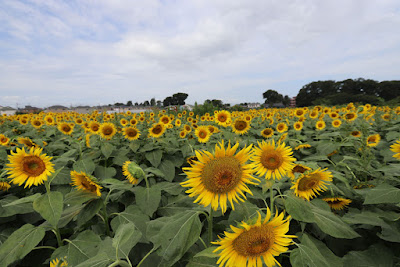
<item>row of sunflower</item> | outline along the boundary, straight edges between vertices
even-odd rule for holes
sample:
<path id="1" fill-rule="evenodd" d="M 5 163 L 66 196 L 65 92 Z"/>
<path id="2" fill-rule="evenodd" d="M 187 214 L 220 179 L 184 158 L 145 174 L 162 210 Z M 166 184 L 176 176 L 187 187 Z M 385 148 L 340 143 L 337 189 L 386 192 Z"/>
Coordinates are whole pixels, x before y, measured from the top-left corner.
<path id="1" fill-rule="evenodd" d="M 385 261 L 388 266 L 395 265 L 400 234 L 396 225 L 398 221 L 399 186 L 400 132 L 400 108 L 349 105 L 342 107 L 324 107 L 250 110 L 245 112 L 218 111 L 199 115 L 186 111 L 178 113 L 159 112 L 110 114 L 95 112 L 90 114 L 64 113 L 42 113 L 34 115 L 4 116 L 1 121 L 0 150 L 3 171 L 0 178 L 2 222 L 1 226 L 0 267 L 16 262 L 23 267 L 46 263 L 52 266 L 156 266 L 202 266 L 206 265 L 235 266 L 270 266 L 281 265 L 306 266 L 312 258 L 315 266 L 356 266 L 361 255 L 368 262 Z M 371 251 L 378 251 L 379 255 L 371 258 Z"/>

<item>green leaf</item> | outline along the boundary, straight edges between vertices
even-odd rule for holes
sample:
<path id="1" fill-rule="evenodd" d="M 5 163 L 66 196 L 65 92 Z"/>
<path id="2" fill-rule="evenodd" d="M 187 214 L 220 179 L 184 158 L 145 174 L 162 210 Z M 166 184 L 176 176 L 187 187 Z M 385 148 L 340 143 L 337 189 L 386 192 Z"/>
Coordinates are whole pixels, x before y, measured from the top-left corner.
<path id="1" fill-rule="evenodd" d="M 302 238 L 301 243 L 297 245 L 298 247 L 291 252 L 290 257 L 290 262 L 293 267 L 303 267 L 307 266 L 312 267 L 322 267 L 331 266 L 325 258 L 318 249 L 317 247 L 305 233 Z M 335 265 L 331 267 L 336 267 Z"/>
<path id="2" fill-rule="evenodd" d="M 95 171 L 95 177 L 101 179 L 113 178 L 116 174 L 117 173 L 115 168 L 112 167 L 96 166 Z"/>
<path id="3" fill-rule="evenodd" d="M 319 227 L 322 231 L 332 236 L 338 238 L 342 238 L 351 239 L 361 236 L 353 230 L 349 225 L 344 222 L 337 216 L 330 211 L 330 209 L 323 209 L 314 205 L 313 206 L 312 211 L 314 215 L 314 221 Z"/>
<path id="4" fill-rule="evenodd" d="M 47 221 L 54 227 L 57 227 L 58 222 L 61 217 L 61 216 L 63 209 L 63 196 L 61 192 L 50 191 L 36 199 L 33 203 L 33 207 L 35 211 L 36 211 Z"/>
<path id="5" fill-rule="evenodd" d="M 311 223 L 315 221 L 314 215 L 312 211 L 312 204 L 309 202 L 292 194 L 288 194 L 288 195 L 284 202 L 286 211 L 296 220 Z"/>
<path id="6" fill-rule="evenodd" d="M 64 201 L 66 205 L 80 205 L 88 201 L 99 197 L 95 194 L 81 190 L 74 190 L 69 193 L 65 195 L 65 197 Z"/>
<path id="7" fill-rule="evenodd" d="M 95 164 L 91 159 L 85 158 L 87 159 L 80 160 L 74 163 L 73 165 L 73 169 L 78 172 L 84 172 L 87 174 L 92 174 L 95 169 Z"/>
<path id="8" fill-rule="evenodd" d="M 110 259 L 108 255 L 104 252 L 102 253 L 100 253 L 89 259 L 77 265 L 76 267 L 103 267 L 110 266 L 108 265 L 114 261 L 115 260 Z"/>
<path id="9" fill-rule="evenodd" d="M 208 248 L 207 248 L 200 252 L 195 255 L 194 257 L 202 257 L 215 258 L 219 257 L 218 252 L 217 253 L 213 253 L 213 251 L 218 247 L 210 247 Z"/>
<path id="10" fill-rule="evenodd" d="M 166 181 L 172 182 L 175 177 L 175 166 L 171 161 L 167 160 L 163 160 L 160 165 L 159 168 L 164 174 L 164 177 Z"/>
<path id="11" fill-rule="evenodd" d="M 101 148 L 102 154 L 106 157 L 104 158 L 109 158 L 115 149 L 115 146 L 107 142 L 106 142 L 102 144 Z"/>
<path id="12" fill-rule="evenodd" d="M 51 183 L 64 168 L 65 167 L 62 167 L 58 169 L 53 173 L 49 176 L 48 181 L 50 185 Z"/>
<path id="13" fill-rule="evenodd" d="M 128 222 L 134 223 L 136 227 L 140 230 L 143 236 L 143 240 L 145 240 L 146 229 L 147 227 L 147 222 L 149 221 L 149 217 L 142 212 L 137 205 L 129 205 L 123 212 L 119 213 L 116 217 L 111 220 L 111 225 L 113 230 L 116 231 L 119 227 L 121 224 L 130 223 Z"/>
<path id="14" fill-rule="evenodd" d="M 4 243 L 0 247 L 0 266 L 7 266 L 16 261 L 25 257 L 43 238 L 45 234 L 45 231 L 43 227 L 36 227 L 30 224 L 25 224 L 20 228 L 10 235 Z"/>
<path id="15" fill-rule="evenodd" d="M 136 202 L 140 209 L 146 214 L 151 217 L 158 207 L 161 199 L 161 191 L 159 188 L 155 187 L 148 188 L 140 187 L 135 187 L 134 190 L 136 198 Z"/>
<path id="16" fill-rule="evenodd" d="M 158 188 L 160 188 L 159 189 L 168 193 L 172 195 L 178 195 L 183 191 L 183 187 L 178 183 L 165 182 L 161 182 L 156 184 L 152 186 Z"/>
<path id="17" fill-rule="evenodd" d="M 145 153 L 145 158 L 151 163 L 153 167 L 157 168 L 160 164 L 162 158 L 162 154 L 163 154 L 162 150 L 157 149 L 157 150 L 150 151 Z"/>
<path id="18" fill-rule="evenodd" d="M 365 204 L 372 204 L 391 203 L 399 203 L 400 201 L 400 189 L 399 189 L 388 184 L 383 184 L 371 189 L 366 195 L 364 203 Z"/>
<path id="19" fill-rule="evenodd" d="M 41 195 L 40 193 L 36 193 L 36 194 L 26 197 L 18 199 L 15 200 L 9 203 L 2 205 L 4 208 L 8 207 L 12 207 L 17 206 L 21 204 L 30 203 L 32 203 L 37 199 L 41 197 Z"/>
<path id="20" fill-rule="evenodd" d="M 142 234 L 137 228 L 134 223 L 130 222 L 129 222 L 125 224 L 121 224 L 118 228 L 113 239 L 112 246 L 118 250 L 121 250 L 123 254 L 128 255 L 132 248 L 138 243 L 142 236 Z"/>
<path id="21" fill-rule="evenodd" d="M 67 241 L 67 245 L 57 248 L 53 253 L 51 258 L 62 258 L 66 257 L 68 262 L 68 266 L 75 266 L 89 259 L 90 259 L 96 255 L 99 249 L 99 245 L 101 244 L 101 238 L 93 232 L 89 230 L 80 233 L 75 239 Z"/>
<path id="22" fill-rule="evenodd" d="M 77 223 L 79 227 L 80 227 L 95 216 L 99 211 L 102 207 L 102 204 L 103 200 L 99 198 L 88 202 L 79 214 L 78 213 L 77 219 Z"/>
<path id="23" fill-rule="evenodd" d="M 159 266 L 171 266 L 178 261 L 195 242 L 198 241 L 201 231 L 202 225 L 197 212 L 189 211 L 187 212 L 180 213 L 170 217 L 164 217 L 151 221 L 148 225 L 148 229 L 147 233 L 149 236 L 150 242 L 151 240 L 156 248 L 160 246 L 159 255 L 163 258 Z"/>
<path id="24" fill-rule="evenodd" d="M 146 170 L 143 170 L 149 173 L 151 173 L 158 177 L 164 178 L 165 177 L 164 173 L 160 170 L 156 168 L 152 167 L 148 168 L 144 169 Z"/>
<path id="25" fill-rule="evenodd" d="M 373 267 L 394 267 L 394 261 L 393 263 L 394 256 L 390 250 L 382 245 L 373 245 L 367 249 L 369 250 L 361 251 L 352 251 L 347 254 L 343 257 L 344 266 L 352 266 Z"/>

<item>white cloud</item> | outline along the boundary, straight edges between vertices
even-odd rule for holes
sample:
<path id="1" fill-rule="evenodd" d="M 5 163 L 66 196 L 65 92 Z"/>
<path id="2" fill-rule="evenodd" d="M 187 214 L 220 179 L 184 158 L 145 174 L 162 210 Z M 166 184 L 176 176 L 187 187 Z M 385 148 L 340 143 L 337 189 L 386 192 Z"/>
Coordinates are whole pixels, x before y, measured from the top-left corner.
<path id="1" fill-rule="evenodd" d="M 197 0 L 189 1 L 76 1 L 32 0 L 28 2 L 4 0 L 0 12 L 0 23 L 5 26 L 0 30 L 0 81 L 0 91 L 21 98 L 17 100 L 27 104 L 37 100 L 36 105 L 44 106 L 62 102 L 81 104 L 93 104 L 132 100 L 142 102 L 153 97 L 162 100 L 167 96 L 182 90 L 189 94 L 188 102 L 202 102 L 208 98 L 217 98 L 227 102 L 262 102 L 262 92 L 270 88 L 292 96 L 307 82 L 328 78 L 337 80 L 362 77 L 380 80 L 398 78 L 397 71 L 400 65 L 400 36 L 396 34 L 400 25 L 400 3 L 393 1 L 353 0 L 329 1 L 307 0 L 261 1 L 251 0 L 232 1 L 222 0 L 210 2 Z M 12 98 L 0 98 L 0 105 L 14 104 Z"/>

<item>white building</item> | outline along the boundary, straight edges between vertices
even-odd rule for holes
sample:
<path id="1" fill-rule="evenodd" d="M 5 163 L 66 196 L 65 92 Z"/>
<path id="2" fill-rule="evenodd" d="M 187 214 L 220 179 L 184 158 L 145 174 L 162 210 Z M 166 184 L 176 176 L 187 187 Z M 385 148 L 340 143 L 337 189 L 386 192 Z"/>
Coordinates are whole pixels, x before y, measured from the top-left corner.
<path id="1" fill-rule="evenodd" d="M 15 115 L 16 111 L 17 110 L 13 108 L 6 106 L 8 107 L 1 107 L 0 105 L 0 115 Z"/>

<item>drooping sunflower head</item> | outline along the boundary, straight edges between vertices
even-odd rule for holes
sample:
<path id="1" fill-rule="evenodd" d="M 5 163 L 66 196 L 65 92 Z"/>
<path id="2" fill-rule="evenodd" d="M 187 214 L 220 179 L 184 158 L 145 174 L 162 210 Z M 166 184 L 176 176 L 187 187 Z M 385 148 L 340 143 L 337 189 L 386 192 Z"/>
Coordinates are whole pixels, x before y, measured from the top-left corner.
<path id="1" fill-rule="evenodd" d="M 301 174 L 307 171 L 311 170 L 311 168 L 301 164 L 296 164 L 291 170 L 287 172 L 287 176 L 291 179 L 295 179 L 295 174 L 297 173 Z"/>
<path id="2" fill-rule="evenodd" d="M 199 142 L 201 143 L 205 143 L 209 141 L 211 134 L 207 126 L 200 126 L 195 130 L 195 134 L 198 139 Z"/>
<path id="3" fill-rule="evenodd" d="M 269 137 L 273 136 L 274 132 L 272 128 L 266 128 L 261 131 L 261 135 L 265 138 L 269 138 Z"/>
<path id="4" fill-rule="evenodd" d="M 36 144 L 28 137 L 20 137 L 17 139 L 18 143 L 19 143 L 28 147 L 29 148 L 37 146 L 37 144 Z"/>
<path id="5" fill-rule="evenodd" d="M 123 168 L 123 173 L 126 178 L 130 183 L 134 185 L 138 183 L 139 179 L 143 179 L 145 178 L 145 174 L 141 167 L 135 163 L 130 161 L 126 161 L 123 165 L 122 170 Z"/>
<path id="6" fill-rule="evenodd" d="M 140 132 L 137 128 L 133 127 L 125 127 L 127 128 L 123 128 L 123 133 L 125 138 L 131 141 L 136 140 L 140 137 Z"/>
<path id="7" fill-rule="evenodd" d="M 346 208 L 352 201 L 349 199 L 338 197 L 332 197 L 330 198 L 323 198 L 324 201 L 328 203 L 331 209 L 336 210 L 342 210 Z"/>
<path id="8" fill-rule="evenodd" d="M 315 127 L 317 128 L 315 129 L 321 130 L 325 128 L 326 126 L 326 125 L 325 121 L 321 120 L 319 121 L 317 121 Z"/>
<path id="9" fill-rule="evenodd" d="M 393 157 L 399 159 L 400 161 L 400 140 L 396 141 L 393 145 L 390 146 L 390 150 L 395 153 L 396 153 L 398 154 L 394 154 Z"/>
<path id="10" fill-rule="evenodd" d="M 251 160 L 254 162 L 256 174 L 260 176 L 265 176 L 266 179 L 280 179 L 289 171 L 293 168 L 293 163 L 296 159 L 292 156 L 293 152 L 291 147 L 285 145 L 285 143 L 275 144 L 274 139 L 266 143 L 263 139 L 262 143 L 258 142 L 258 147 L 254 147 L 254 155 Z"/>
<path id="11" fill-rule="evenodd" d="M 250 123 L 251 120 L 247 121 L 246 119 L 239 118 L 235 120 L 231 126 L 232 126 L 232 131 L 237 134 L 242 135 L 248 132 L 249 129 L 251 128 Z"/>
<path id="12" fill-rule="evenodd" d="M 77 190 L 82 190 L 90 193 L 98 195 L 96 196 L 101 196 L 101 192 L 100 191 L 102 188 L 98 183 L 96 178 L 91 175 L 87 174 L 84 172 L 71 171 L 70 173 L 72 182 L 71 185 L 75 186 Z"/>
<path id="13" fill-rule="evenodd" d="M 166 127 L 161 123 L 155 123 L 149 130 L 149 136 L 151 137 L 158 138 L 162 136 L 166 130 Z"/>
<path id="14" fill-rule="evenodd" d="M 375 135 L 371 135 L 367 137 L 367 146 L 370 147 L 376 147 L 380 141 L 381 140 L 381 136 L 378 134 L 373 134 Z"/>
<path id="15" fill-rule="evenodd" d="M 263 266 L 263 261 L 266 266 L 281 265 L 274 257 L 288 250 L 288 246 L 292 243 L 292 238 L 296 238 L 296 236 L 285 234 L 289 231 L 290 215 L 284 219 L 284 213 L 277 214 L 271 219 L 271 211 L 267 207 L 267 213 L 263 221 L 261 214 L 258 212 L 258 219 L 252 223 L 241 222 L 239 227 L 230 226 L 232 232 L 224 232 L 225 237 L 221 238 L 212 244 L 219 245 L 213 252 L 215 253 L 219 251 L 219 258 L 217 262 L 218 266 L 235 267 L 237 266 L 250 267 Z"/>
<path id="16" fill-rule="evenodd" d="M 110 123 L 106 122 L 101 124 L 99 129 L 99 133 L 101 137 L 107 140 L 111 140 L 114 135 L 115 135 L 117 131 L 115 125 L 112 123 Z"/>
<path id="17" fill-rule="evenodd" d="M 280 123 L 276 126 L 276 130 L 280 133 L 286 132 L 288 129 L 288 127 L 286 123 L 280 122 L 282 123 Z"/>
<path id="18" fill-rule="evenodd" d="M 11 151 L 11 155 L 8 156 L 9 164 L 7 164 L 7 169 L 9 177 L 12 181 L 13 184 L 17 184 L 20 186 L 25 182 L 25 188 L 34 185 L 36 186 L 46 181 L 49 175 L 54 172 L 54 164 L 50 162 L 52 158 L 42 153 L 42 149 L 40 148 L 31 147 L 29 151 L 27 151 L 23 148 L 17 148 L 16 152 Z"/>
<path id="19" fill-rule="evenodd" d="M 336 128 L 340 127 L 342 123 L 341 120 L 337 119 L 332 121 L 332 126 Z"/>
<path id="20" fill-rule="evenodd" d="M 301 175 L 293 184 L 292 188 L 296 196 L 309 200 L 316 196 L 320 192 L 327 190 L 327 186 L 328 182 L 332 181 L 332 176 L 331 172 L 326 169 L 321 170 L 319 167 L 317 170 L 310 172 L 306 172 Z"/>
<path id="21" fill-rule="evenodd" d="M 218 111 L 215 115 L 215 122 L 219 125 L 224 126 L 222 127 L 227 127 L 231 122 L 231 113 L 229 111 L 223 110 L 222 111 Z"/>
<path id="22" fill-rule="evenodd" d="M 226 149 L 223 140 L 220 143 L 216 144 L 214 154 L 207 151 L 194 151 L 198 160 L 194 162 L 190 167 L 185 167 L 183 170 L 187 176 L 187 181 L 182 182 L 181 186 L 191 188 L 186 191 L 190 197 L 197 197 L 194 202 L 206 206 L 211 205 L 212 209 L 217 210 L 220 206 L 223 214 L 227 208 L 227 200 L 231 203 L 232 209 L 234 209 L 234 202 L 244 201 L 245 196 L 243 192 L 252 193 L 246 184 L 254 184 L 258 180 L 252 176 L 254 165 L 246 162 L 251 158 L 251 146 L 244 148 L 236 153 L 239 143 L 237 143 L 233 146 L 229 143 Z"/>
<path id="23" fill-rule="evenodd" d="M 3 191 L 8 191 L 8 190 L 11 186 L 7 181 L 1 180 L 0 181 L 0 190 Z"/>
<path id="24" fill-rule="evenodd" d="M 64 123 L 60 123 L 58 126 L 59 131 L 63 133 L 63 134 L 70 135 L 72 134 L 74 128 L 73 125 L 69 124 L 70 123 L 62 122 Z"/>

